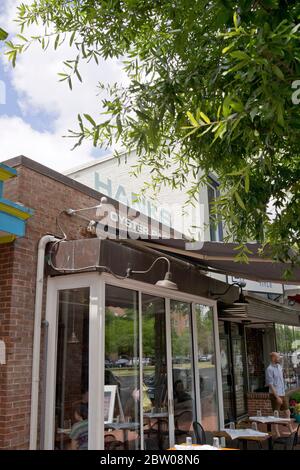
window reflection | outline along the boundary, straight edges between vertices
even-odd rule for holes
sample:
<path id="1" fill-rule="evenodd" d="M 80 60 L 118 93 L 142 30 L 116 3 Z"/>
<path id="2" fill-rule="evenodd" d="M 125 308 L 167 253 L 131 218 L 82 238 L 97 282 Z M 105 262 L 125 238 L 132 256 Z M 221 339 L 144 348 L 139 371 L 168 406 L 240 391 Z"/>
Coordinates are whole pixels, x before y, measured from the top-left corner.
<path id="1" fill-rule="evenodd" d="M 143 321 L 142 325 L 143 337 L 143 366 L 144 398 L 143 403 L 145 448 L 150 450 L 167 448 L 169 444 L 168 396 L 167 379 L 166 344 L 165 300 L 148 295 L 142 295 L 142 315 Z"/>
<path id="2" fill-rule="evenodd" d="M 284 374 L 285 384 L 287 389 L 292 389 L 300 387 L 300 327 L 297 327 L 280 324 L 276 324 L 275 327 L 276 334 L 277 350 L 282 357 L 282 363 Z"/>
<path id="3" fill-rule="evenodd" d="M 192 337 L 191 330 L 191 305 L 183 302 L 175 301 L 171 301 L 171 339 L 172 347 L 173 381 L 174 408 L 175 430 L 175 440 L 179 443 L 184 442 L 187 436 L 192 436 L 192 425 L 195 415 L 194 381 L 193 372 Z"/>
<path id="4" fill-rule="evenodd" d="M 137 292 L 117 287 L 106 285 L 105 335 L 105 396 L 104 411 L 105 421 L 104 425 L 105 429 L 104 438 L 106 450 L 131 450 L 140 448 L 140 415 L 139 411 L 141 395 L 139 388 L 139 335 L 138 312 L 138 296 Z"/>
<path id="5" fill-rule="evenodd" d="M 217 395 L 217 381 L 215 359 L 214 331 L 213 322 L 213 311 L 210 307 L 198 304 L 195 307 L 198 344 L 198 368 L 200 384 L 201 406 L 201 414 L 202 424 L 205 430 L 210 430 L 212 431 L 218 429 L 218 418 Z"/>
<path id="6" fill-rule="evenodd" d="M 89 288 L 62 290 L 59 295 L 58 334 L 57 357 L 56 394 L 55 421 L 55 448 L 63 450 L 84 450 L 88 448 L 88 380 L 89 334 Z"/>

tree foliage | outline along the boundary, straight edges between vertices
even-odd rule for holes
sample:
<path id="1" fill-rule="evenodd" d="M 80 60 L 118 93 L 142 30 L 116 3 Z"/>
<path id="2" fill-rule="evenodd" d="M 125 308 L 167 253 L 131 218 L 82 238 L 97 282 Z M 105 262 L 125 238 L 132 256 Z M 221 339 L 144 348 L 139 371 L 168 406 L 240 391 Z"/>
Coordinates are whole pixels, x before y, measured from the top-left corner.
<path id="1" fill-rule="evenodd" d="M 221 193 L 214 210 L 224 218 L 229 236 L 242 244 L 249 239 L 271 244 L 275 259 L 295 261 L 299 251 L 300 219 L 300 124 L 296 81 L 300 76 L 300 3 L 292 0 L 210 0 L 69 0 L 34 0 L 31 5 L 20 5 L 18 15 L 21 35 L 16 43 L 8 42 L 8 54 L 12 60 L 34 41 L 38 41 L 45 50 L 51 43 L 56 50 L 64 41 L 76 47 L 77 54 L 65 62 L 66 71 L 59 77 L 72 87 L 72 80 L 77 77 L 80 81 L 80 62 L 112 57 L 122 58 L 130 83 L 125 87 L 117 84 L 108 87 L 109 97 L 104 100 L 106 114 L 92 117 L 87 114 L 79 117 L 79 128 L 73 135 L 79 144 L 86 138 L 93 140 L 95 146 L 112 144 L 116 140 L 128 149 L 138 149 L 139 163 L 136 172 L 144 165 L 152 166 L 153 188 L 159 188 L 163 183 L 184 190 L 191 175 L 201 177 L 188 192 L 188 199 L 198 196 L 199 185 L 205 184 L 210 171 L 217 174 L 221 185 Z M 34 22 L 42 23 L 45 28 L 44 36 L 24 37 L 27 27 Z M 248 253 L 241 251 L 240 258 L 246 259 Z"/>

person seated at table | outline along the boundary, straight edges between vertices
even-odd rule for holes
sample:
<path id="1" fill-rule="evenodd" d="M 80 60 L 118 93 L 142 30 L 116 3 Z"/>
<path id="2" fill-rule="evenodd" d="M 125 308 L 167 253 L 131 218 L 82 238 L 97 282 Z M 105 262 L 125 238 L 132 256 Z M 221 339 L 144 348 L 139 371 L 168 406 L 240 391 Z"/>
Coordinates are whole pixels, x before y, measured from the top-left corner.
<path id="1" fill-rule="evenodd" d="M 71 450 L 88 450 L 88 408 L 86 403 L 79 403 L 75 408 L 74 414 L 75 422 L 72 427 L 70 435 L 71 443 Z"/>
<path id="2" fill-rule="evenodd" d="M 182 380 L 177 380 L 174 384 L 174 397 L 175 407 L 177 408 L 186 406 L 190 406 L 188 402 L 190 402 L 191 398 L 190 394 L 185 391 L 184 386 Z"/>

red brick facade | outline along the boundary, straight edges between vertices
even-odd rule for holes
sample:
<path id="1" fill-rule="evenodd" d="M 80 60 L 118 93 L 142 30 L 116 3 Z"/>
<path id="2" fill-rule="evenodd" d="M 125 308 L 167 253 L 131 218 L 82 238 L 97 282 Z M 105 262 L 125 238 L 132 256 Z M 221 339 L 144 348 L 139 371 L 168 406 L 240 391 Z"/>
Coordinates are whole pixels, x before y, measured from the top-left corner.
<path id="1" fill-rule="evenodd" d="M 262 415 L 264 416 L 268 416 L 273 414 L 271 404 L 268 393 L 248 393 L 247 396 L 247 410 L 249 416 L 255 416 L 257 412 L 257 410 L 261 410 Z"/>
<path id="2" fill-rule="evenodd" d="M 83 189 L 76 189 L 75 185 L 68 185 L 54 179 L 55 174 L 50 172 L 50 176 L 43 174 L 43 167 L 36 165 L 37 169 L 28 168 L 26 163 L 27 159 L 23 159 L 26 165 L 20 160 L 16 168 L 18 172 L 18 177 L 7 182 L 4 187 L 4 195 L 14 201 L 20 202 L 34 210 L 34 216 L 27 222 L 26 236 L 17 240 L 12 244 L 0 245 L 0 340 L 4 340 L 6 347 L 6 365 L 0 365 L 0 449 L 28 449 L 31 399 L 31 378 L 35 291 L 35 280 L 38 241 L 43 235 L 50 233 L 58 236 L 62 235 L 57 225 L 57 217 L 60 212 L 69 207 L 77 208 L 95 205 L 99 200 L 88 195 L 89 188 L 76 184 Z M 60 219 L 61 225 L 65 227 L 69 238 L 83 238 L 86 223 L 78 218 L 62 215 Z"/>

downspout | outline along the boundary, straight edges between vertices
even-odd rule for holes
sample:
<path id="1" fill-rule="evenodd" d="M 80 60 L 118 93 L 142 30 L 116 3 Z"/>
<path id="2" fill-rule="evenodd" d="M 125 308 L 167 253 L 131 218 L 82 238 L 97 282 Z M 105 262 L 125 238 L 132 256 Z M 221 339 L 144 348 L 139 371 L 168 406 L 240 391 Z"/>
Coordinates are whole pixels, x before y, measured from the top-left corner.
<path id="1" fill-rule="evenodd" d="M 33 350 L 32 377 L 31 400 L 30 432 L 30 443 L 29 450 L 36 450 L 37 446 L 38 411 L 40 372 L 40 345 L 41 335 L 42 313 L 43 290 L 44 282 L 44 268 L 45 250 L 48 243 L 61 241 L 59 239 L 51 235 L 45 235 L 40 240 L 38 246 L 37 271 L 36 276 L 36 294 L 35 298 L 34 321 Z"/>

